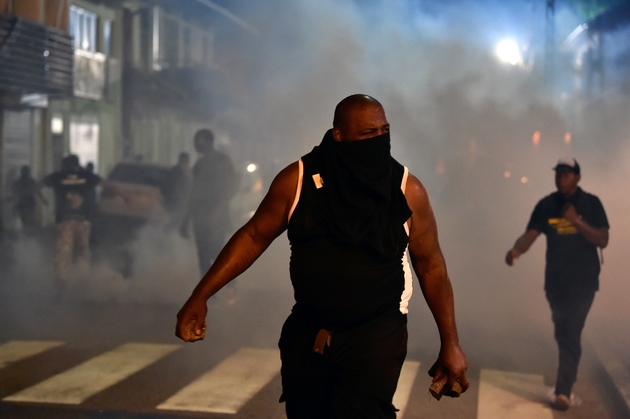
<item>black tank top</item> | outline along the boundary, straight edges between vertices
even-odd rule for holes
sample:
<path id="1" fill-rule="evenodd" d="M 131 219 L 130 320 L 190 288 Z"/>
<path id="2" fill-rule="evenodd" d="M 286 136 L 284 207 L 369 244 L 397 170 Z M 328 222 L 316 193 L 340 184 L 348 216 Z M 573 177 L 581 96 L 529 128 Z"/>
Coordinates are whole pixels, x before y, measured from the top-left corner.
<path id="1" fill-rule="evenodd" d="M 316 154 L 310 153 L 302 158 L 303 170 L 302 184 L 298 201 L 289 219 L 288 236 L 291 247 L 290 274 L 296 302 L 292 312 L 309 322 L 321 328 L 340 329 L 355 327 L 378 316 L 402 315 L 400 310 L 401 296 L 405 287 L 405 278 L 402 259 L 408 242 L 403 220 L 395 224 L 395 228 L 400 229 L 398 249 L 393 255 L 385 256 L 368 247 L 347 244 L 334 237 L 330 232 L 325 218 L 318 209 L 324 196 L 317 186 L 318 163 Z M 404 167 L 392 158 L 392 188 L 400 188 L 405 171 Z"/>

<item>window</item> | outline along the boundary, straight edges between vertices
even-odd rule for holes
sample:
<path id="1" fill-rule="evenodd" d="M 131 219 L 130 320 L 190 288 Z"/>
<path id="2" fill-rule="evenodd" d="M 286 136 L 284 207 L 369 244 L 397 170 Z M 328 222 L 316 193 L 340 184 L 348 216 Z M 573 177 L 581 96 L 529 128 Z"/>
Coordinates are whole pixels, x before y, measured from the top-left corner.
<path id="1" fill-rule="evenodd" d="M 179 29 L 179 23 L 177 19 L 171 16 L 165 15 L 162 21 L 163 28 L 162 37 L 162 45 L 163 49 L 162 51 L 163 67 L 168 68 L 177 68 L 179 63 L 179 54 L 180 50 L 179 37 L 180 34 Z"/>
<path id="2" fill-rule="evenodd" d="M 92 52 L 96 52 L 97 16 L 96 14 L 75 6 L 70 6 L 70 34 L 73 38 L 73 44 L 74 48 Z"/>
<path id="3" fill-rule="evenodd" d="M 110 56 L 111 54 L 111 48 L 112 26 L 112 22 L 108 20 L 107 20 L 103 22 L 103 42 L 102 51 L 106 56 Z"/>
<path id="4" fill-rule="evenodd" d="M 83 117 L 79 118 L 72 118 L 70 122 L 70 153 L 78 155 L 81 166 L 85 166 L 88 162 L 92 162 L 95 167 L 95 172 L 98 173 L 99 141 L 99 124 L 97 119 L 92 117 Z"/>

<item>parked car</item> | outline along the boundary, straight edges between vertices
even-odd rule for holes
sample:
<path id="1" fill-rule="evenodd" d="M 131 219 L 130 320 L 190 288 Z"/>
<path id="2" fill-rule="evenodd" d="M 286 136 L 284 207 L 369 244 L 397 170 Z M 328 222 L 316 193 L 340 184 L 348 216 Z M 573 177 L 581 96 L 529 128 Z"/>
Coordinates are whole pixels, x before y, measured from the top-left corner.
<path id="1" fill-rule="evenodd" d="M 115 194 L 110 190 L 104 190 L 101 195 L 99 203 L 99 209 L 103 213 L 134 218 L 145 222 L 149 220 L 162 221 L 167 220 L 169 215 L 163 205 L 163 196 L 162 191 L 169 171 L 169 167 L 153 164 L 127 163 L 118 163 L 106 179 L 126 194 L 126 200 L 120 195 Z"/>
<path id="2" fill-rule="evenodd" d="M 106 189 L 101 192 L 98 202 L 98 210 L 94 218 L 92 232 L 96 256 L 127 277 L 131 276 L 134 263 L 134 255 L 138 251 L 134 244 L 142 228 L 153 228 L 155 234 L 163 234 L 169 218 L 169 214 L 164 206 L 163 190 L 170 170 L 170 166 L 132 162 L 121 162 L 116 165 L 107 177 L 108 181 L 125 193 L 126 199 Z M 263 184 L 259 168 L 252 161 L 234 165 L 239 177 L 239 188 L 230 203 L 230 213 L 233 231 L 243 225 L 253 214 L 264 195 Z"/>
<path id="3" fill-rule="evenodd" d="M 116 165 L 107 177 L 108 181 L 125 193 L 125 198 L 107 189 L 102 190 L 98 204 L 98 210 L 94 217 L 93 226 L 93 240 L 96 256 L 127 277 L 132 275 L 133 261 L 133 250 L 131 246 L 142 228 L 150 226 L 160 229 L 170 216 L 163 205 L 162 189 L 167 178 L 170 167 L 161 165 L 131 162 L 121 162 Z"/>

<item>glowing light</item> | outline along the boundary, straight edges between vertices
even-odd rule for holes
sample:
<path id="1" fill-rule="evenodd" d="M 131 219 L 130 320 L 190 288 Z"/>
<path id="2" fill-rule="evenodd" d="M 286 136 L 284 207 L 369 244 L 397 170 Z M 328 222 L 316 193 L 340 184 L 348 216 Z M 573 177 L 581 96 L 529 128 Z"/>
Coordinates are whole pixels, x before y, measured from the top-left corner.
<path id="1" fill-rule="evenodd" d="M 504 62 L 508 63 L 512 65 L 521 65 L 523 62 L 520 49 L 515 41 L 510 39 L 505 39 L 500 42 L 497 46 L 495 51 L 500 60 Z"/>
<path id="2" fill-rule="evenodd" d="M 522 177 L 521 179 L 521 183 L 526 184 L 528 182 L 528 178 L 526 177 Z"/>
<path id="3" fill-rule="evenodd" d="M 533 135 L 532 137 L 532 141 L 534 145 L 534 146 L 538 146 L 540 142 L 541 136 L 541 135 L 540 131 L 536 131 Z"/>
<path id="4" fill-rule="evenodd" d="M 445 172 L 445 164 L 443 159 L 441 157 L 439 160 L 438 158 L 436 169 L 436 174 L 439 175 L 443 175 Z"/>
<path id="5" fill-rule="evenodd" d="M 565 144 L 570 144 L 572 140 L 572 136 L 570 132 L 567 132 L 564 137 L 564 140 Z"/>
<path id="6" fill-rule="evenodd" d="M 51 118 L 51 133 L 54 134 L 58 135 L 63 133 L 63 121 L 62 117 L 56 116 L 55 116 Z"/>
<path id="7" fill-rule="evenodd" d="M 257 165 L 253 163 L 252 163 L 248 165 L 246 169 L 249 173 L 251 173 L 257 170 Z"/>
<path id="8" fill-rule="evenodd" d="M 504 174 L 504 176 L 506 179 L 511 177 L 511 172 L 507 171 L 505 171 Z"/>

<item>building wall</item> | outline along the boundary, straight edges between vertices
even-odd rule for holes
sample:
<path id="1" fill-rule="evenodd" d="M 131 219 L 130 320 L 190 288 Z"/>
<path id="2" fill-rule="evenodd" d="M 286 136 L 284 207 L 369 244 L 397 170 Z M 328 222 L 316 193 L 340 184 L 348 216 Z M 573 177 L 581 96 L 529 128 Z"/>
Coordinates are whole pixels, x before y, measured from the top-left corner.
<path id="1" fill-rule="evenodd" d="M 30 108 L 30 160 L 34 174 L 38 179 L 59 168 L 62 156 L 70 152 L 70 126 L 72 122 L 93 119 L 99 126 L 98 174 L 105 177 L 118 161 L 140 156 L 144 162 L 172 165 L 180 152 L 185 151 L 195 156 L 192 138 L 199 128 L 213 128 L 212 111 L 199 98 L 213 94 L 213 82 L 200 82 L 199 86 L 206 90 L 202 94 L 196 95 L 197 86 L 181 80 L 181 76 L 191 69 L 205 73 L 211 72 L 215 66 L 213 43 L 215 36 L 212 28 L 206 26 L 197 18 L 195 23 L 179 15 L 175 6 L 168 12 L 149 3 L 130 3 L 81 0 L 0 0 L 0 13 L 15 14 L 66 31 L 70 31 L 70 7 L 75 6 L 95 14 L 98 20 L 97 45 L 95 53 L 105 53 L 104 22 L 111 22 L 111 42 L 104 66 L 106 77 L 102 96 L 90 98 L 76 96 L 68 99 L 50 99 L 46 108 Z M 146 86 L 157 93 L 142 103 L 127 101 L 124 94 L 125 69 L 131 69 L 141 76 L 154 77 Z M 227 133 L 215 132 L 217 147 L 233 155 L 235 150 Z M 50 130 L 53 118 L 63 119 L 63 132 L 54 135 Z M 47 223 L 53 223 L 53 204 L 46 208 L 43 220 Z M 176 97 L 179 102 L 172 102 L 169 97 Z M 136 97 L 144 97 L 143 92 L 139 92 Z"/>
<path id="2" fill-rule="evenodd" d="M 70 153 L 70 136 L 69 129 L 71 121 L 94 119 L 99 123 L 99 158 L 97 164 L 99 174 L 104 175 L 121 157 L 120 143 L 121 139 L 121 65 L 122 35 L 121 12 L 88 2 L 77 0 L 72 0 L 70 4 L 96 14 L 98 19 L 97 42 L 97 51 L 102 52 L 104 48 L 103 23 L 109 20 L 112 29 L 110 51 L 105 63 L 106 81 L 101 99 L 92 99 L 77 97 L 69 99 L 51 101 L 47 114 L 47 121 L 49 125 L 53 116 L 60 116 L 64 119 L 63 146 L 63 154 Z M 49 164 L 49 171 L 53 170 L 55 164 L 52 160 Z M 52 156 L 53 160 L 57 160 L 61 156 Z M 46 141 L 51 141 L 51 135 L 49 135 Z"/>
<path id="3" fill-rule="evenodd" d="M 52 27 L 68 31 L 68 0 L 0 0 L 0 14 L 15 15 Z"/>
<path id="4" fill-rule="evenodd" d="M 11 194 L 11 185 L 17 176 L 22 165 L 27 165 L 31 167 L 33 177 L 39 179 L 48 172 L 51 163 L 50 154 L 51 146 L 48 140 L 47 122 L 49 111 L 45 108 L 21 105 L 17 103 L 5 104 L 0 106 L 0 120 L 5 121 L 0 126 L 0 147 L 4 148 L 0 160 L 0 177 L 2 184 L 1 198 L 9 198 Z M 68 22 L 68 2 L 64 0 L 0 0 L 0 14 L 13 15 L 62 30 L 67 30 Z M 2 224 L 1 229 L 12 229 L 20 227 L 16 218 L 11 203 L 4 201 L 0 208 Z M 49 211 L 39 208 L 42 223 L 50 222 Z"/>

